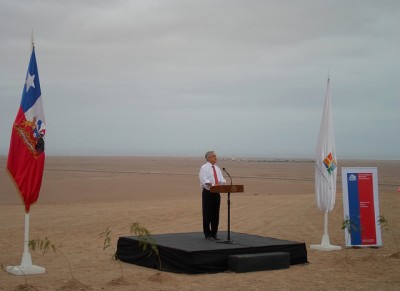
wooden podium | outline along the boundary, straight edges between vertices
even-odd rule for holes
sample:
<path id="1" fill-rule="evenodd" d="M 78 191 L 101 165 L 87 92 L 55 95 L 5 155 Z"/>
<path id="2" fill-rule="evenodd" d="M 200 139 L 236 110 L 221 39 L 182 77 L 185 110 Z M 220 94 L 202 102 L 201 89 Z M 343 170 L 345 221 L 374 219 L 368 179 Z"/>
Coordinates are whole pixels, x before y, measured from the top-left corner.
<path id="1" fill-rule="evenodd" d="M 218 185 L 210 187 L 210 192 L 213 193 L 228 193 L 227 197 L 228 213 L 228 223 L 227 240 L 222 242 L 227 243 L 233 243 L 235 242 L 231 240 L 230 235 L 230 194 L 233 193 L 239 193 L 244 192 L 244 185 L 234 185 L 230 184 L 232 185 Z"/>
<path id="2" fill-rule="evenodd" d="M 210 188 L 210 192 L 215 193 L 233 193 L 244 192 L 244 185 L 218 185 L 214 186 L 211 186 Z"/>

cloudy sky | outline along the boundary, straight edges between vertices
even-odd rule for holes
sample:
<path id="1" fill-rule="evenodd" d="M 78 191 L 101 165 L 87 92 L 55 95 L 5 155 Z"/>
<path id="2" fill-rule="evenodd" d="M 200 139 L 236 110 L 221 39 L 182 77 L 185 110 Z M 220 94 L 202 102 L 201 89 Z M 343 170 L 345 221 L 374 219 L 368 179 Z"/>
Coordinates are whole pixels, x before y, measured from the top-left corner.
<path id="1" fill-rule="evenodd" d="M 47 124 L 46 149 L 48 155 L 157 155 L 202 156 L 207 149 L 215 149 L 220 156 L 295 157 L 314 158 L 329 71 L 331 84 L 337 158 L 400 159 L 400 1 L 337 1 L 161 0 L 112 0 L 14 1 L 0 0 L 0 155 L 6 155 L 8 151 L 11 127 L 18 109 L 29 60 L 31 31 L 34 31 L 36 52 Z"/>

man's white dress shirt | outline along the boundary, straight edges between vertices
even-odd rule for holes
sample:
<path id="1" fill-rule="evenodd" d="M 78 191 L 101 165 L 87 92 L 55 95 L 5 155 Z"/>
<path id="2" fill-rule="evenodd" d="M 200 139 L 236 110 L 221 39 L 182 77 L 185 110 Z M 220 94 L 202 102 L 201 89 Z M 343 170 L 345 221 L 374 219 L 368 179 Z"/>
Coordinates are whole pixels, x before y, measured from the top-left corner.
<path id="1" fill-rule="evenodd" d="M 207 162 L 207 163 L 203 165 L 200 169 L 199 176 L 200 183 L 200 187 L 205 189 L 210 190 L 210 186 L 207 185 L 207 183 L 211 183 L 214 187 L 215 183 L 214 174 L 211 163 Z M 224 184 L 227 182 L 226 181 L 223 176 L 220 168 L 215 164 L 214 165 L 216 171 L 219 184 Z"/>

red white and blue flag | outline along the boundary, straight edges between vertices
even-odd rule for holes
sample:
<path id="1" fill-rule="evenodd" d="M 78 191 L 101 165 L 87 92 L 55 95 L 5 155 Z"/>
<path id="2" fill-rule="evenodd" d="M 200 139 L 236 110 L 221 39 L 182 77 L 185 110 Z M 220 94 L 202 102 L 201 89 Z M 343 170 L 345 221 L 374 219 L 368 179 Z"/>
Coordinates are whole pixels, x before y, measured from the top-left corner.
<path id="1" fill-rule="evenodd" d="M 29 212 L 31 204 L 37 201 L 41 187 L 45 158 L 45 148 L 44 139 L 46 128 L 39 78 L 34 46 L 33 45 L 28 69 L 22 94 L 21 104 L 13 125 L 12 130 L 9 153 L 8 157 L 7 168 L 18 189 L 25 206 L 25 212 Z"/>
<path id="2" fill-rule="evenodd" d="M 378 174 L 376 167 L 342 167 L 342 174 L 343 204 L 344 219 L 349 221 L 349 227 L 345 230 L 346 246 L 381 246 L 382 243 L 379 207 Z"/>

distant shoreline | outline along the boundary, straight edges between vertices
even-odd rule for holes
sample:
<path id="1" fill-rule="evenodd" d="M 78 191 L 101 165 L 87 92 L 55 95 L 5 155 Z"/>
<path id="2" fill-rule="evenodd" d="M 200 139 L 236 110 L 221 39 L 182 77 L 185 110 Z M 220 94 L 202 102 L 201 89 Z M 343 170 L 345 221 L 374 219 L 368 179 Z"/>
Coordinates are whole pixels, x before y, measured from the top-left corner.
<path id="1" fill-rule="evenodd" d="M 157 155 L 153 156 L 147 155 L 50 155 L 46 154 L 46 158 L 76 158 L 99 159 L 108 159 L 113 158 L 122 159 L 129 158 L 152 159 L 199 159 L 203 160 L 204 158 L 201 156 L 173 156 Z M 284 157 L 238 157 L 228 157 L 220 156 L 219 159 L 221 161 L 234 161 L 241 162 L 239 161 L 248 162 L 261 162 L 272 163 L 279 162 L 284 163 L 288 162 L 303 163 L 314 163 L 315 160 L 312 158 L 306 158 Z M 346 158 L 340 159 L 339 157 L 338 162 L 400 162 L 400 159 L 385 159 L 363 158 Z M 7 155 L 0 155 L 0 160 L 5 160 L 7 157 Z"/>

